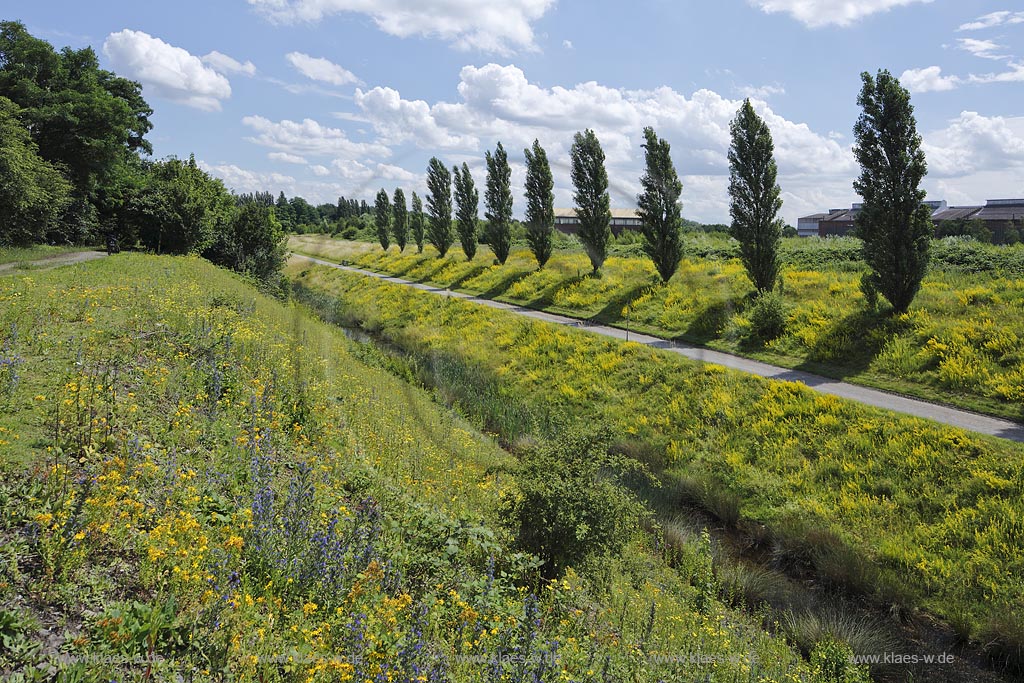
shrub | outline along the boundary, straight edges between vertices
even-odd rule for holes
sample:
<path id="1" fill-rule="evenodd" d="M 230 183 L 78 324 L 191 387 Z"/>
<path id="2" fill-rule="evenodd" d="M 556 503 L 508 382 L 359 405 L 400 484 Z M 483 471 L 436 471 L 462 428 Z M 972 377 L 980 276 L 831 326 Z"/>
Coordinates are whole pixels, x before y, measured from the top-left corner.
<path id="1" fill-rule="evenodd" d="M 785 332 L 786 318 L 786 312 L 784 303 L 781 296 L 774 292 L 767 292 L 756 297 L 749 314 L 753 335 L 762 342 L 768 342 L 781 336 Z"/>
<path id="2" fill-rule="evenodd" d="M 542 571 L 547 578 L 557 577 L 568 567 L 582 564 L 589 558 L 619 551 L 638 529 L 641 518 L 648 514 L 643 505 L 617 482 L 620 476 L 639 471 L 642 466 L 623 456 L 609 454 L 609 435 L 605 432 L 579 434 L 569 432 L 554 442 L 523 454 L 516 480 L 518 491 L 506 503 L 506 515 L 521 548 L 540 557 L 545 562 Z"/>
<path id="3" fill-rule="evenodd" d="M 817 645 L 811 654 L 811 665 L 824 681 L 831 683 L 854 683 L 867 682 L 871 680 L 865 667 L 856 665 L 852 658 L 854 653 L 848 645 L 829 636 Z"/>

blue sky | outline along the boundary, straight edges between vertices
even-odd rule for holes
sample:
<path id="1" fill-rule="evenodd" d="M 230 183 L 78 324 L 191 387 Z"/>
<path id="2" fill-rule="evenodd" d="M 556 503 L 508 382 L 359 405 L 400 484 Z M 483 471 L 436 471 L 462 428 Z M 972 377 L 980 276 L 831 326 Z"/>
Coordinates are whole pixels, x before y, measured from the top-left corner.
<path id="1" fill-rule="evenodd" d="M 750 96 L 773 130 L 786 219 L 857 201 L 851 184 L 858 171 L 850 150 L 860 72 L 888 68 L 911 90 L 930 170 L 925 186 L 931 197 L 959 205 L 1024 195 L 1024 11 L 1009 0 L 640 0 L 625 3 L 605 0 L 183 0 L 173 3 L 6 0 L 4 18 L 22 20 L 32 33 L 60 46 L 94 46 L 104 67 L 141 82 L 153 110 L 155 156 L 195 154 L 206 169 L 237 191 L 266 189 L 323 203 L 342 195 L 370 200 L 380 187 L 423 190 L 426 161 L 434 154 L 452 164 L 467 161 L 482 185 L 484 151 L 502 140 L 512 159 L 517 214 L 521 214 L 522 148 L 538 137 L 554 163 L 557 205 L 572 205 L 566 154 L 574 131 L 594 127 L 606 150 L 614 206 L 634 206 L 643 164 L 640 132 L 649 124 L 670 142 L 683 185 L 684 216 L 706 222 L 728 222 L 728 124 L 744 96 Z"/>

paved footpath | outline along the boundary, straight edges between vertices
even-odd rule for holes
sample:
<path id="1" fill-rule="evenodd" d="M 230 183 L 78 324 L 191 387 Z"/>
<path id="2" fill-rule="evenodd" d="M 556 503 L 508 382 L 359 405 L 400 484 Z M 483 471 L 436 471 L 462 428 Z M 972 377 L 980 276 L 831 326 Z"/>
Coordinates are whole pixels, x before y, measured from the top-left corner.
<path id="1" fill-rule="evenodd" d="M 723 366 L 763 377 L 788 381 L 800 382 L 817 391 L 856 401 L 868 405 L 911 415 L 976 432 L 1024 443 L 1024 425 L 1010 421 L 849 383 L 802 371 L 785 368 L 705 348 L 631 332 L 627 335 L 629 341 L 680 354 L 694 360 Z M 303 255 L 293 253 L 292 257 L 437 294 L 471 301 L 494 308 L 513 312 L 526 317 L 556 324 L 581 328 L 594 333 L 622 340 L 626 340 L 627 332 L 618 328 L 588 323 L 582 320 L 448 290 Z"/>
<path id="2" fill-rule="evenodd" d="M 24 274 L 43 269 L 85 262 L 105 257 L 107 253 L 96 251 L 83 251 L 81 252 L 69 252 L 33 261 L 27 263 L 32 266 L 32 270 L 23 270 L 18 267 L 23 265 L 19 262 L 0 264 L 0 275 L 16 273 Z"/>

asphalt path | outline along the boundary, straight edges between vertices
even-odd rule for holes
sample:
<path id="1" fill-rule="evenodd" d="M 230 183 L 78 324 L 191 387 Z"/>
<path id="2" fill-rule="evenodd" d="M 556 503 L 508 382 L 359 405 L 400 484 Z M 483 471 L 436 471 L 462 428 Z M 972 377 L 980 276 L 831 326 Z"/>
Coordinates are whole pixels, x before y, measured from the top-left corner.
<path id="1" fill-rule="evenodd" d="M 55 255 L 50 257 L 29 262 L 26 264 L 31 266 L 31 271 L 36 271 L 49 268 L 85 262 L 105 257 L 107 253 L 96 251 L 84 251 L 80 252 L 71 252 Z M 0 265 L 0 275 L 30 272 L 22 268 L 23 262 L 14 262 Z"/>
<path id="2" fill-rule="evenodd" d="M 802 371 L 772 365 L 758 361 L 697 346 L 663 339 L 555 314 L 410 281 L 379 273 L 294 253 L 291 257 L 436 294 L 465 300 L 549 323 L 578 328 L 612 338 L 629 341 L 679 354 L 696 361 L 715 364 L 767 378 L 801 383 L 819 392 L 840 397 L 875 407 L 910 415 L 975 432 L 1024 443 L 1024 425 L 1007 420 L 866 387 Z"/>

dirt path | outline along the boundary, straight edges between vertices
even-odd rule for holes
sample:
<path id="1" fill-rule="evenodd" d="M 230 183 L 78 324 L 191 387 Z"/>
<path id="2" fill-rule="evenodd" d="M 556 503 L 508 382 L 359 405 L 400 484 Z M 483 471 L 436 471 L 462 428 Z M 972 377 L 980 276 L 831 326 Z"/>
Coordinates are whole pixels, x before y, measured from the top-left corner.
<path id="1" fill-rule="evenodd" d="M 817 391 L 876 407 L 927 419 L 954 427 L 1024 443 L 1024 425 L 1018 423 L 844 382 L 802 371 L 775 366 L 758 361 L 683 343 L 670 341 L 613 327 L 587 323 L 582 320 L 448 290 L 303 255 L 292 253 L 292 257 L 437 294 L 471 301 L 497 309 L 510 311 L 525 317 L 561 325 L 576 327 L 609 337 L 630 341 L 679 354 L 700 362 L 712 363 L 763 377 L 781 380 L 799 382 Z"/>
<path id="2" fill-rule="evenodd" d="M 31 266 L 31 270 L 37 270 L 85 262 L 105 257 L 107 253 L 96 251 L 84 251 L 80 252 L 70 252 L 53 256 L 43 259 L 26 262 Z M 25 262 L 14 262 L 0 265 L 0 275 L 8 275 L 14 272 L 29 272 L 21 269 Z"/>

